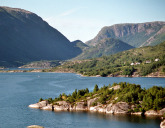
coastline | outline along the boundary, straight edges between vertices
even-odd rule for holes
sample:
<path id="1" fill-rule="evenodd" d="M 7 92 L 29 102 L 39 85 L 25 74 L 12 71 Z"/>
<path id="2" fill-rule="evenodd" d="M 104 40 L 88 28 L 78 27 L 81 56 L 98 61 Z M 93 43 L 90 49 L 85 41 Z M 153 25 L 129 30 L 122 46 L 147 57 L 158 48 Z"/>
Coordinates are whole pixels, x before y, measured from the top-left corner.
<path id="1" fill-rule="evenodd" d="M 165 78 L 165 75 L 155 75 L 152 73 L 146 76 L 134 75 L 130 76 L 126 75 L 111 75 L 113 74 L 106 76 L 105 77 L 127 77 L 132 78 L 141 77 L 156 78 Z M 45 73 L 45 71 L 41 71 L 44 69 L 34 69 L 32 70 L 0 70 L 0 73 L 19 73 L 23 72 L 24 73 L 31 72 L 35 73 L 36 72 Z M 81 76 L 82 77 L 104 77 L 102 76 L 98 75 L 94 76 L 90 76 L 81 74 L 73 71 L 57 71 L 49 72 L 49 71 L 46 73 L 74 73 Z"/>
<path id="2" fill-rule="evenodd" d="M 18 73 L 22 72 L 25 73 L 29 72 L 36 73 L 34 72 L 47 73 L 45 72 L 44 72 L 40 69 L 36 69 L 31 71 L 27 70 L 0 70 L 0 73 Z M 155 78 L 165 78 L 165 75 L 160 75 L 162 76 L 158 75 L 157 76 L 155 75 L 140 76 L 135 76 L 131 75 L 133 76 L 123 75 L 118 75 L 112 76 L 114 75 L 109 75 L 104 77 L 127 77 L 132 78 L 142 77 Z M 103 76 L 98 75 L 94 76 L 90 76 L 77 73 L 78 72 L 68 71 L 56 71 L 52 72 L 46 72 L 49 73 L 74 73 L 81 76 L 82 77 L 103 77 Z"/>
<path id="3" fill-rule="evenodd" d="M 90 99 L 87 101 L 87 105 L 84 101 L 76 102 L 76 104 L 74 105 L 69 103 L 65 101 L 59 101 L 55 103 L 57 104 L 49 104 L 47 100 L 42 101 L 34 104 L 30 104 L 28 107 L 36 109 L 52 111 L 57 112 L 63 111 L 74 112 L 82 111 L 87 112 L 94 112 L 108 114 L 115 114 L 113 115 L 119 114 L 134 115 L 143 116 L 157 116 L 162 117 L 165 112 L 165 108 L 162 109 L 158 111 L 153 110 L 149 110 L 144 113 L 142 112 L 132 112 L 129 110 L 134 108 L 134 105 L 129 105 L 128 103 L 124 102 L 119 102 L 114 104 L 112 103 L 104 105 L 103 104 L 99 104 L 96 106 L 91 106 L 92 103 L 95 102 L 96 98 L 94 99 Z"/>

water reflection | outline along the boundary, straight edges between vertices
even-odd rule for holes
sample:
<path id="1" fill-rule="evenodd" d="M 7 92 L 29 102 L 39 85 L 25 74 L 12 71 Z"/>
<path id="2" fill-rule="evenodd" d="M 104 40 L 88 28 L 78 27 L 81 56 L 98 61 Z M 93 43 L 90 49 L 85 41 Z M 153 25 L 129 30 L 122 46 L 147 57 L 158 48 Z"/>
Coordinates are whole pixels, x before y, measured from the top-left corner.
<path id="1" fill-rule="evenodd" d="M 90 121 L 94 120 L 107 122 L 107 121 L 112 123 L 117 122 L 130 123 L 139 125 L 143 126 L 141 125 L 151 124 L 149 125 L 154 124 L 159 124 L 160 122 L 160 117 L 156 116 L 151 116 L 153 117 L 148 116 L 132 115 L 126 115 L 120 114 L 116 115 L 110 114 L 99 113 L 91 112 L 83 112 L 77 111 L 79 112 L 55 112 L 55 115 L 68 115 L 68 114 L 73 118 L 79 118 L 80 120 L 80 116 L 82 118 L 84 118 L 85 116 L 86 120 Z"/>

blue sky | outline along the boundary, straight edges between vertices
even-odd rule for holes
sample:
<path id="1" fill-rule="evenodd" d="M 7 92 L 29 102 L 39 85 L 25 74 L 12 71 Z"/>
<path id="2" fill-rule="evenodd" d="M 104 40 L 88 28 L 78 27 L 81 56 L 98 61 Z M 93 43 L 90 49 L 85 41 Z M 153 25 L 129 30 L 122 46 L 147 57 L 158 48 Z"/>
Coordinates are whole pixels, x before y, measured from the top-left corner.
<path id="1" fill-rule="evenodd" d="M 35 13 L 40 16 L 52 26 L 58 30 L 63 34 L 71 41 L 79 39 L 85 42 L 95 37 L 102 27 L 122 23 L 138 23 L 156 21 L 165 21 L 165 0 L 0 0 L 0 6 L 6 6 L 25 9 Z"/>

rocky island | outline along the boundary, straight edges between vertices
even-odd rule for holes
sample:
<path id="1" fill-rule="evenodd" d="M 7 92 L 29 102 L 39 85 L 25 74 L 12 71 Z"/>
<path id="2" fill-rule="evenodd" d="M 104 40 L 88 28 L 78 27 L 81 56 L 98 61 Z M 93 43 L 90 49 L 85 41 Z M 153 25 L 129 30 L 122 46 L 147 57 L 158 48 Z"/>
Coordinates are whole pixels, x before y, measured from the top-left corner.
<path id="1" fill-rule="evenodd" d="M 109 114 L 134 114 L 138 115 L 155 116 L 163 116 L 165 113 L 165 88 L 161 87 L 155 86 L 146 90 L 147 89 L 142 89 L 140 85 L 137 85 L 124 82 L 125 83 L 121 82 L 122 83 L 114 83 L 113 85 L 105 86 L 104 86 L 99 89 L 98 85 L 95 85 L 93 92 L 89 92 L 88 88 L 80 90 L 76 90 L 71 94 L 67 95 L 64 93 L 59 95 L 59 97 L 54 99 L 50 98 L 44 100 L 41 98 L 38 103 L 29 105 L 30 108 L 35 108 L 44 110 L 59 111 L 84 111 L 97 112 Z"/>

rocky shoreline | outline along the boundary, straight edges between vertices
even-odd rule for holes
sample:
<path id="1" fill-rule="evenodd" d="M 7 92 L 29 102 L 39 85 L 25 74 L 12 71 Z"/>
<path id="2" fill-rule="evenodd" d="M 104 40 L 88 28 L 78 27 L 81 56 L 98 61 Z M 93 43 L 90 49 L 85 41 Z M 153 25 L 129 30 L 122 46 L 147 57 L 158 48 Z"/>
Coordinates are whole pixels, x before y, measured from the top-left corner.
<path id="1" fill-rule="evenodd" d="M 49 104 L 46 100 L 39 102 L 38 103 L 29 105 L 30 108 L 34 108 L 43 110 L 56 111 L 85 111 L 96 112 L 108 114 L 125 114 L 140 115 L 145 114 L 143 115 L 150 116 L 163 116 L 163 115 L 165 112 L 165 108 L 162 109 L 158 111 L 152 110 L 146 111 L 145 113 L 139 112 L 132 112 L 131 109 L 132 111 L 135 107 L 135 105 L 131 105 L 125 102 L 119 102 L 115 104 L 112 103 L 104 105 L 103 104 L 99 104 L 96 106 L 90 106 L 98 99 L 96 98 L 92 99 L 90 99 L 85 102 L 84 101 L 76 102 L 76 104 L 71 104 L 65 101 L 59 101 L 54 104 Z"/>

